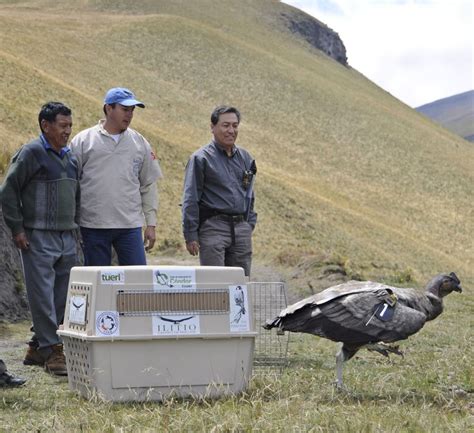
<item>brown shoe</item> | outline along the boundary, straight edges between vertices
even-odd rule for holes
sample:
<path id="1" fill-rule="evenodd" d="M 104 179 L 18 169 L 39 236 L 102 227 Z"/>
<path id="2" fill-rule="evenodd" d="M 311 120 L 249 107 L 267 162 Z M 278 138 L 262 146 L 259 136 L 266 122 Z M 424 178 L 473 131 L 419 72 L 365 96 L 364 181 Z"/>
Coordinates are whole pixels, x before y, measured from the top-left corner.
<path id="1" fill-rule="evenodd" d="M 67 372 L 66 361 L 65 356 L 63 350 L 63 345 L 58 343 L 57 345 L 51 346 L 52 352 L 46 360 L 44 366 L 45 371 L 51 374 L 61 376 L 67 376 Z"/>
<path id="2" fill-rule="evenodd" d="M 44 358 L 38 350 L 38 347 L 30 344 L 27 351 L 24 359 L 23 362 L 24 365 L 32 365 L 43 366 L 45 362 Z"/>

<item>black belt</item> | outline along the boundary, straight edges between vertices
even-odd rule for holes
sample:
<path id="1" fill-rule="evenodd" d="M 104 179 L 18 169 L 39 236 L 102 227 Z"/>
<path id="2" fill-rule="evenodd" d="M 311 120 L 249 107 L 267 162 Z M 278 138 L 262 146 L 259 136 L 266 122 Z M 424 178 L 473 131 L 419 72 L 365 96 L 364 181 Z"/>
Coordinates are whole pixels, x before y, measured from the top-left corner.
<path id="1" fill-rule="evenodd" d="M 233 215 L 223 214 L 218 214 L 216 215 L 209 218 L 211 218 L 219 220 L 227 221 L 231 222 L 238 223 L 245 221 L 245 216 L 242 214 Z"/>
<path id="2" fill-rule="evenodd" d="M 244 222 L 246 220 L 244 215 L 242 214 L 228 215 L 230 214 L 218 214 L 213 216 L 209 218 L 213 219 L 225 221 L 229 222 L 231 233 L 231 245 L 235 245 L 235 224 L 238 223 Z"/>

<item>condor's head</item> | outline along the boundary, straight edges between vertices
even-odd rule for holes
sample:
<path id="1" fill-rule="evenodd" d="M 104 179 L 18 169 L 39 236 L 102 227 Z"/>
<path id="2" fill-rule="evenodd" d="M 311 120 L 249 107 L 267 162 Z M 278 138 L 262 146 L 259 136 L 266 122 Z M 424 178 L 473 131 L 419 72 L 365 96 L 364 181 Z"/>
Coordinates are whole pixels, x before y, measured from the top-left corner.
<path id="1" fill-rule="evenodd" d="M 462 293 L 462 289 L 460 281 L 456 274 L 453 271 L 449 274 L 442 274 L 438 275 L 431 280 L 428 284 L 426 288 L 427 291 L 432 294 L 439 298 L 442 298 L 454 291 Z"/>

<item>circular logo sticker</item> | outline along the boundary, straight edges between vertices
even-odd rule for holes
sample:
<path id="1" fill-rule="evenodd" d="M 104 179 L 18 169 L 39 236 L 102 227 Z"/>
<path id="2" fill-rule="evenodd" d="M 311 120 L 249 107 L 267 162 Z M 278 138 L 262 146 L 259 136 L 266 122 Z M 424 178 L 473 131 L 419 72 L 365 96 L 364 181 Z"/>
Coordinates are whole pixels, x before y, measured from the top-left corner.
<path id="1" fill-rule="evenodd" d="M 99 334 L 104 335 L 111 335 L 118 334 L 119 329 L 119 325 L 118 316 L 116 312 L 112 312 L 108 311 L 109 312 L 104 312 L 98 313 L 96 320 L 96 329 Z"/>

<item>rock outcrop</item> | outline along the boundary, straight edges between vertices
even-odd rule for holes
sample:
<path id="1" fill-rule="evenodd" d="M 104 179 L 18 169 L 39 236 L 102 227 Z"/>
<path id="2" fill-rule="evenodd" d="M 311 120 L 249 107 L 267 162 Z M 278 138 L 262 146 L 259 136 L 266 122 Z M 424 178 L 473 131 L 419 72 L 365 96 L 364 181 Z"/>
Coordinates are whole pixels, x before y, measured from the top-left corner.
<path id="1" fill-rule="evenodd" d="M 1 207 L 0 210 L 0 321 L 15 321 L 29 318 L 29 314 L 19 256 L 18 252 L 12 243 L 10 230 L 5 226 Z"/>
<path id="2" fill-rule="evenodd" d="M 314 47 L 345 66 L 349 66 L 347 61 L 346 50 L 343 42 L 337 33 L 313 17 L 299 10 L 295 9 L 292 13 L 282 13 L 281 15 L 290 31 L 295 34 L 304 39 Z"/>

